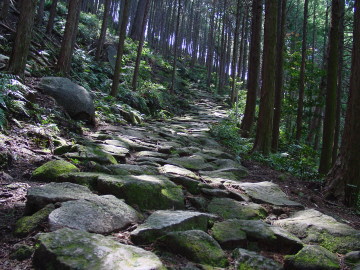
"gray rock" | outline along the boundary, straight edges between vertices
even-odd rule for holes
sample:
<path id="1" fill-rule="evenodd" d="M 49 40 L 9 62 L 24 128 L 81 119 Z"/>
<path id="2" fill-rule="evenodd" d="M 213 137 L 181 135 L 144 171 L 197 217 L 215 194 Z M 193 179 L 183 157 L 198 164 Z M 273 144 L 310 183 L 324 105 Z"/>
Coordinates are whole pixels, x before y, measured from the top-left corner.
<path id="1" fill-rule="evenodd" d="M 169 155 L 161 153 L 152 151 L 141 151 L 134 154 L 137 157 L 154 157 L 161 158 L 165 158 Z"/>
<path id="2" fill-rule="evenodd" d="M 33 263 L 37 269 L 50 269 L 89 270 L 102 270 L 164 270 L 165 268 L 157 256 L 150 252 L 137 247 L 121 244 L 108 237 L 96 234 L 92 234 L 87 232 L 65 228 L 54 232 L 42 234 L 38 237 L 38 247 L 35 252 L 33 259 Z"/>
<path id="3" fill-rule="evenodd" d="M 110 165 L 106 167 L 114 174 L 117 175 L 144 175 L 142 174 L 151 175 L 155 175 L 159 174 L 158 170 L 152 166 L 148 166 L 144 165 L 143 166 L 128 164 L 119 164 L 115 165 Z"/>
<path id="4" fill-rule="evenodd" d="M 206 186 L 207 185 L 203 183 L 198 180 L 193 179 L 185 176 L 181 176 L 172 174 L 167 174 L 167 177 L 173 182 L 178 185 L 179 185 L 183 186 L 186 190 L 192 194 L 196 195 L 199 194 L 202 186 Z"/>
<path id="5" fill-rule="evenodd" d="M 244 177 L 248 175 L 248 171 L 246 170 L 248 169 L 236 167 L 238 168 L 232 167 L 234 168 L 226 168 L 210 171 L 200 171 L 200 174 L 211 178 L 219 178 L 224 180 L 241 181 L 243 177 Z"/>
<path id="6" fill-rule="evenodd" d="M 301 211 L 295 213 L 287 219 L 279 220 L 275 221 L 274 224 L 282 227 L 301 239 L 306 244 L 314 243 L 324 247 L 332 252 L 345 253 L 355 250 L 360 250 L 360 231 L 356 230 L 345 224 L 338 222 L 333 218 L 313 209 Z"/>
<path id="7" fill-rule="evenodd" d="M 239 249 L 234 250 L 233 255 L 235 263 L 235 269 L 241 270 L 245 269 L 258 270 L 282 270 L 283 268 L 280 264 L 271 259 L 265 257 L 254 252 L 239 248 Z"/>
<path id="8" fill-rule="evenodd" d="M 265 218 L 267 214 L 266 210 L 260 205 L 253 203 L 241 202 L 228 198 L 215 198 L 211 200 L 208 206 L 208 212 L 213 213 L 218 215 L 224 219 L 234 219 L 234 218 L 247 220 L 260 219 Z"/>
<path id="9" fill-rule="evenodd" d="M 180 209 L 184 209 L 184 196 L 181 187 L 177 186 L 167 178 L 163 176 L 157 175 L 122 176 L 99 175 L 96 184 L 96 190 L 102 194 L 109 194 L 114 195 L 119 198 L 124 199 L 126 203 L 134 207 L 137 207 L 142 210 L 161 209 L 172 209 L 170 208 Z"/>
<path id="10" fill-rule="evenodd" d="M 198 180 L 201 178 L 193 172 L 187 169 L 186 169 L 176 166 L 168 164 L 167 164 L 159 168 L 159 172 L 166 175 L 170 174 L 174 175 L 183 176 L 191 178 Z"/>
<path id="11" fill-rule="evenodd" d="M 209 220 L 216 219 L 216 216 L 204 213 L 191 211 L 177 211 L 161 210 L 155 212 L 142 224 L 135 230 L 131 234 L 131 240 L 136 244 L 148 244 L 154 242 L 158 238 L 164 235 L 169 232 L 178 231 L 184 231 L 193 229 L 207 231 L 209 224 Z"/>
<path id="12" fill-rule="evenodd" d="M 220 189 L 216 189 L 202 188 L 201 191 L 203 194 L 212 197 L 225 198 L 230 196 L 230 192 L 229 192 L 226 190 Z"/>
<path id="13" fill-rule="evenodd" d="M 73 118 L 77 120 L 84 120 L 89 122 L 94 123 L 95 119 L 95 111 L 92 98 L 89 92 L 85 88 L 74 83 L 67 78 L 57 77 L 45 77 L 41 79 L 38 87 L 46 94 L 52 96 L 60 106 L 62 106 L 69 115 Z"/>
<path id="14" fill-rule="evenodd" d="M 197 171 L 202 170 L 211 169 L 212 167 L 206 164 L 204 159 L 202 156 L 198 155 L 190 155 L 192 156 L 180 157 L 175 157 L 167 159 L 167 162 L 190 170 L 195 170 Z"/>
<path id="15" fill-rule="evenodd" d="M 344 258 L 346 263 L 351 265 L 360 264 L 360 251 L 353 251 L 348 253 L 344 256 Z"/>
<path id="16" fill-rule="evenodd" d="M 142 218 L 142 215 L 122 201 L 111 195 L 104 196 L 98 196 L 94 197 L 89 200 L 85 200 L 83 199 L 74 201 L 70 201 L 62 203 L 61 207 L 52 212 L 49 216 L 50 229 L 55 230 L 66 227 L 101 234 L 107 234 L 121 229 L 133 223 L 139 222 Z"/>
<path id="17" fill-rule="evenodd" d="M 27 214 L 31 214 L 40 209 L 51 203 L 70 201 L 71 200 L 86 199 L 90 198 L 94 196 L 88 188 L 84 186 L 66 182 L 62 183 L 51 183 L 38 187 L 32 187 L 28 190 L 27 194 L 26 211 Z"/>
<path id="18" fill-rule="evenodd" d="M 87 146 L 77 145 L 76 147 L 76 151 L 70 153 L 66 153 L 64 156 L 67 158 L 73 159 L 77 159 L 83 161 L 94 161 L 100 164 L 105 165 L 112 164 L 116 164 L 118 163 L 114 156 L 108 152 L 104 151 L 104 150 L 97 146 Z"/>
<path id="19" fill-rule="evenodd" d="M 278 206 L 286 206 L 300 208 L 304 209 L 300 203 L 292 201 L 288 199 L 286 194 L 281 190 L 279 186 L 271 182 L 261 182 L 259 183 L 241 183 L 240 186 L 246 193 L 250 197 L 256 202 L 272 204 Z"/>
<path id="20" fill-rule="evenodd" d="M 166 250 L 168 250 L 175 254 L 179 254 L 194 262 L 213 266 L 224 267 L 228 265 L 228 261 L 224 252 L 219 245 L 213 238 L 203 231 L 199 230 L 191 230 L 187 231 L 173 232 L 167 234 L 163 237 L 158 240 L 158 244 Z"/>
<path id="21" fill-rule="evenodd" d="M 289 255 L 285 257 L 284 269 L 287 270 L 333 270 L 340 269 L 339 262 L 337 256 L 326 249 L 320 246 L 306 246 L 295 255 Z"/>
<path id="22" fill-rule="evenodd" d="M 103 151 L 112 155 L 118 159 L 123 160 L 124 160 L 125 157 L 129 155 L 129 150 L 126 148 L 119 146 L 117 146 L 109 144 L 99 144 L 98 147 L 103 150 Z"/>

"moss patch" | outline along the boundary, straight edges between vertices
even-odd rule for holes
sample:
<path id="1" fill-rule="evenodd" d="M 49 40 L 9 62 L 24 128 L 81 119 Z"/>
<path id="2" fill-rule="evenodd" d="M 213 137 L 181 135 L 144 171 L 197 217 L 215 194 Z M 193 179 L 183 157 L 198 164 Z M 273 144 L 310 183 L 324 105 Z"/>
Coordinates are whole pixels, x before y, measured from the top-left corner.
<path id="1" fill-rule="evenodd" d="M 66 161 L 62 160 L 57 160 L 53 161 L 50 161 L 44 164 L 33 171 L 32 175 L 33 179 L 38 180 L 40 180 L 50 182 L 56 180 L 61 174 L 73 172 L 78 172 L 79 170 L 77 167 L 70 163 Z"/>

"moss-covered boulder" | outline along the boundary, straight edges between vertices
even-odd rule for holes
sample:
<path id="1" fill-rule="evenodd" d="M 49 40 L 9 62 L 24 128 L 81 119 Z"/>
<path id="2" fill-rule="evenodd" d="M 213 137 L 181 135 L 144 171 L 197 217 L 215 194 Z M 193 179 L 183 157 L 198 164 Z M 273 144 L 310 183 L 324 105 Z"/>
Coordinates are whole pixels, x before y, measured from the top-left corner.
<path id="1" fill-rule="evenodd" d="M 24 237 L 28 235 L 32 232 L 36 230 L 43 222 L 47 221 L 47 219 L 50 213 L 55 210 L 55 206 L 53 204 L 49 204 L 42 209 L 35 213 L 31 216 L 25 216 L 21 218 L 16 222 L 14 231 L 14 235 L 17 237 Z"/>
<path id="2" fill-rule="evenodd" d="M 117 175 L 155 175 L 159 174 L 158 170 L 154 167 L 152 166 L 142 165 L 144 166 L 129 164 L 119 164 L 115 165 L 110 165 L 106 167 L 111 171 L 112 174 Z"/>
<path id="3" fill-rule="evenodd" d="M 32 176 L 33 179 L 36 180 L 51 182 L 56 181 L 56 180 L 61 174 L 65 173 L 74 172 L 78 172 L 79 170 L 76 166 L 69 162 L 62 160 L 53 160 L 55 161 L 51 161 L 47 162 L 33 171 Z"/>
<path id="4" fill-rule="evenodd" d="M 289 200 L 286 194 L 281 190 L 279 186 L 271 182 L 261 182 L 257 183 L 241 183 L 240 186 L 246 193 L 246 194 L 256 202 L 271 204 L 276 206 L 280 206 L 293 207 L 302 209 L 304 208 L 300 203 Z"/>
<path id="5" fill-rule="evenodd" d="M 52 212 L 49 216 L 49 223 L 51 231 L 66 227 L 101 234 L 108 234 L 117 231 L 142 220 L 142 215 L 124 202 L 111 195 L 106 195 L 104 196 L 96 196 L 86 200 L 82 199 L 74 201 L 70 201 L 62 203 L 61 207 Z"/>
<path id="6" fill-rule="evenodd" d="M 126 203 L 134 207 L 136 207 L 142 210 L 161 209 L 184 209 L 184 196 L 181 187 L 176 185 L 167 178 L 163 176 L 148 175 L 130 176 L 117 176 L 119 177 L 104 175 L 100 175 L 97 180 L 96 190 L 102 194 L 110 194 L 125 200 Z"/>
<path id="7" fill-rule="evenodd" d="M 253 203 L 240 202 L 229 198 L 215 198 L 211 200 L 208 206 L 208 212 L 213 213 L 218 215 L 224 219 L 232 219 L 236 218 L 237 219 L 250 220 L 261 219 L 266 217 L 267 213 L 266 211 L 261 205 Z"/>
<path id="8" fill-rule="evenodd" d="M 253 246 L 252 243 L 256 243 L 260 248 L 275 252 L 283 252 L 287 254 L 293 254 L 299 251 L 303 246 L 302 242 L 296 237 L 292 235 L 283 229 L 269 225 L 259 220 L 245 220 L 231 219 L 215 223 L 212 229 L 212 236 L 224 247 L 230 249 L 237 247 L 248 247 Z"/>
<path id="9" fill-rule="evenodd" d="M 179 254 L 194 262 L 207 265 L 222 267 L 228 266 L 228 261 L 224 252 L 219 245 L 213 238 L 203 231 L 199 230 L 188 230 L 190 231 L 173 232 L 169 233 L 162 237 L 158 241 L 158 245 L 175 254 Z"/>
<path id="10" fill-rule="evenodd" d="M 157 256 L 150 252 L 137 247 L 121 244 L 107 237 L 97 234 L 92 234 L 87 232 L 65 228 L 49 233 L 41 234 L 38 238 L 38 244 L 33 259 L 34 266 L 38 269 L 52 269 L 87 270 L 91 269 L 96 270 L 118 270 L 120 269 L 135 270 L 141 269 L 146 270 L 164 270 L 165 268 Z"/>
<path id="11" fill-rule="evenodd" d="M 313 209 L 301 211 L 295 213 L 287 219 L 278 220 L 273 223 L 284 228 L 301 239 L 305 244 L 317 244 L 327 249 L 332 252 L 336 252 L 344 254 L 351 251 L 360 250 L 360 231 L 337 221 L 333 218 Z"/>
<path id="12" fill-rule="evenodd" d="M 216 219 L 216 216 L 204 213 L 191 211 L 179 211 L 161 210 L 155 212 L 142 224 L 135 230 L 131 234 L 131 239 L 134 243 L 139 244 L 148 244 L 154 242 L 158 238 L 165 235 L 166 233 L 176 231 L 184 231 L 193 229 L 206 231 L 208 229 L 210 220 Z"/>
<path id="13" fill-rule="evenodd" d="M 337 256 L 326 249 L 320 246 L 306 246 L 295 255 L 289 255 L 285 257 L 284 269 L 287 270 L 333 270 L 340 269 L 339 262 Z"/>
<path id="14" fill-rule="evenodd" d="M 238 270 L 282 270 L 283 268 L 280 264 L 273 260 L 265 257 L 252 251 L 250 251 L 243 249 L 239 248 L 239 249 L 234 250 L 233 254 L 234 260 L 235 269 Z"/>

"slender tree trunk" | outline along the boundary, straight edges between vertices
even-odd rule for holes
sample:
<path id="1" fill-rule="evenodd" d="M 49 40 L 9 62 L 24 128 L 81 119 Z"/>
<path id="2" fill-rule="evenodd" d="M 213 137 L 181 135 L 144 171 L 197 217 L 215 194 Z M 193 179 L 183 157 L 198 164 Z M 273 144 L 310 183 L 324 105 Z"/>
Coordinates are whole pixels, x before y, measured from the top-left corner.
<path id="1" fill-rule="evenodd" d="M 8 17 L 10 5 L 10 0 L 3 0 L 2 8 L 0 14 L 0 20 L 6 21 Z"/>
<path id="2" fill-rule="evenodd" d="M 332 162 L 332 153 L 334 140 L 334 136 L 336 117 L 336 104 L 337 82 L 338 74 L 339 52 L 339 42 L 340 34 L 339 36 L 340 16 L 341 18 L 340 9 L 340 0 L 332 0 L 332 19 L 329 40 L 329 52 L 327 74 L 326 99 L 325 116 L 324 120 L 323 135 L 323 142 L 320 161 L 319 172 L 325 175 L 330 170 Z"/>
<path id="3" fill-rule="evenodd" d="M 225 84 L 225 74 L 226 54 L 226 36 L 225 29 L 227 17 L 226 15 L 227 11 L 227 0 L 224 0 L 223 11 L 223 19 L 221 35 L 220 63 L 219 64 L 218 76 L 219 80 L 218 81 L 218 85 L 217 92 L 219 93 L 223 93 Z"/>
<path id="4" fill-rule="evenodd" d="M 114 97 L 116 97 L 117 96 L 119 84 L 122 65 L 122 60 L 124 48 L 124 44 L 126 35 L 126 28 L 128 23 L 129 13 L 130 0 L 124 0 L 124 4 L 122 12 L 122 19 L 120 27 L 119 44 L 118 43 L 117 55 L 114 73 L 113 81 L 111 90 L 110 95 Z"/>
<path id="5" fill-rule="evenodd" d="M 278 149 L 280 125 L 281 113 L 283 94 L 284 61 L 285 36 L 286 18 L 286 10 L 287 0 L 279 0 L 278 9 L 279 14 L 278 15 L 278 33 L 277 44 L 276 67 L 275 94 L 274 113 L 273 127 L 272 140 L 272 151 L 276 153 Z"/>
<path id="6" fill-rule="evenodd" d="M 42 24 L 43 24 L 44 11 L 45 1 L 46 0 L 40 0 L 38 7 L 37 17 L 36 18 L 36 22 L 41 25 Z"/>
<path id="7" fill-rule="evenodd" d="M 243 137 L 248 137 L 254 122 L 255 114 L 256 103 L 257 91 L 259 84 L 260 55 L 261 53 L 261 37 L 262 15 L 262 0 L 253 0 L 252 9 L 251 37 L 250 50 L 249 63 L 248 74 L 247 95 L 245 111 L 241 126 L 242 134 Z"/>
<path id="8" fill-rule="evenodd" d="M 66 75 L 70 72 L 72 55 L 76 39 L 77 29 L 81 5 L 82 0 L 70 0 L 69 2 L 67 19 L 66 21 L 65 30 L 61 46 L 60 53 L 56 67 L 57 70 L 64 75 Z"/>
<path id="9" fill-rule="evenodd" d="M 48 21 L 46 29 L 46 34 L 51 34 L 52 31 L 54 26 L 55 16 L 56 18 L 57 8 L 58 0 L 53 0 L 50 8 L 50 12 Z"/>
<path id="10" fill-rule="evenodd" d="M 343 202 L 348 206 L 356 206 L 360 192 L 360 169 L 359 162 L 360 142 L 359 138 L 360 130 L 360 88 L 360 46 L 357 45 L 360 44 L 360 1 L 356 0 L 355 3 L 353 45 L 353 50 L 352 65 L 350 83 L 350 94 L 345 123 L 344 137 L 343 138 L 340 153 L 334 166 L 326 179 L 325 196 L 330 199 L 335 199 Z"/>
<path id="11" fill-rule="evenodd" d="M 215 39 L 214 34 L 215 18 L 216 0 L 213 0 L 212 3 L 212 10 L 210 14 L 210 25 L 209 40 L 208 44 L 209 44 L 208 48 L 207 67 L 207 87 L 210 87 L 211 83 L 211 77 L 213 68 L 214 54 L 214 43 Z"/>
<path id="12" fill-rule="evenodd" d="M 37 0 L 28 0 L 21 4 L 20 15 L 19 20 L 17 26 L 16 35 L 11 56 L 9 62 L 9 72 L 13 74 L 23 76 L 25 71 L 27 59 L 29 52 L 32 35 L 32 32 L 34 23 Z"/>
<path id="13" fill-rule="evenodd" d="M 104 7 L 104 11 L 102 24 L 100 36 L 97 45 L 95 57 L 95 60 L 98 61 L 100 60 L 101 54 L 103 50 L 103 47 L 105 42 L 109 16 L 110 6 L 111 0 L 105 0 Z"/>
<path id="14" fill-rule="evenodd" d="M 178 47 L 179 33 L 181 14 L 181 10 L 182 6 L 181 4 L 181 0 L 178 0 L 178 6 L 176 23 L 174 47 L 173 64 L 172 78 L 172 82 L 170 90 L 170 93 L 173 94 L 175 93 L 175 89 L 176 73 L 177 59 Z"/>
<path id="15" fill-rule="evenodd" d="M 134 19 L 130 33 L 130 38 L 137 41 L 140 41 L 141 37 L 143 21 L 145 11 L 145 7 L 146 7 L 148 1 L 146 0 L 139 0 L 136 10 L 136 11 Z"/>
<path id="16" fill-rule="evenodd" d="M 242 63 L 241 72 L 241 81 L 245 83 L 246 79 L 246 71 L 248 56 L 248 37 L 249 33 L 248 20 L 248 14 L 245 15 L 245 31 L 243 49 Z M 248 8 L 247 10 L 246 8 L 246 13 L 247 13 Z"/>
<path id="17" fill-rule="evenodd" d="M 147 23 L 147 19 L 149 11 L 150 3 L 151 2 L 150 0 L 146 0 L 145 10 L 144 15 L 144 17 L 142 21 L 142 31 L 140 39 L 138 46 L 137 52 L 137 56 L 135 64 L 133 76 L 132 85 L 133 90 L 136 91 L 137 89 L 137 83 L 139 71 L 140 63 L 142 52 L 145 36 L 146 25 Z"/>
<path id="18" fill-rule="evenodd" d="M 305 68 L 307 53 L 307 32 L 308 10 L 308 6 L 309 0 L 305 0 L 304 7 L 304 16 L 303 27 L 302 48 L 302 57 L 300 70 L 299 83 L 299 88 L 298 107 L 297 111 L 296 130 L 296 134 L 295 138 L 297 142 L 300 142 L 301 137 L 302 133 L 303 117 L 304 103 L 305 81 Z"/>
<path id="19" fill-rule="evenodd" d="M 265 18 L 264 41 L 263 64 L 262 84 L 259 111 L 259 117 L 255 142 L 253 150 L 258 151 L 266 155 L 270 154 L 271 149 L 273 122 L 275 87 L 276 44 L 277 30 L 277 2 L 272 0 L 265 0 Z"/>
<path id="20" fill-rule="evenodd" d="M 338 76 L 337 96 L 336 105 L 336 119 L 334 137 L 334 142 L 332 154 L 332 166 L 335 163 L 338 152 L 339 143 L 340 135 L 341 110 L 341 103 L 342 91 L 343 79 L 342 81 L 343 73 L 343 66 L 344 44 L 344 26 L 345 4 L 345 0 L 340 0 L 340 15 L 341 13 L 340 22 L 340 26 L 339 30 L 340 34 L 339 43 L 339 53 Z"/>

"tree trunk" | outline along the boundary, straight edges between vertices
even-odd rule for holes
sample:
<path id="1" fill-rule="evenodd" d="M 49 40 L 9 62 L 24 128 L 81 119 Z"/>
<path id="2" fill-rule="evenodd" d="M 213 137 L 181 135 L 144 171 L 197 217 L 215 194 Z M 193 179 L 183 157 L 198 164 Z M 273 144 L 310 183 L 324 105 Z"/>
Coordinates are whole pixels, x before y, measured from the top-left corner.
<path id="1" fill-rule="evenodd" d="M 130 33 L 130 38 L 137 41 L 140 41 L 141 37 L 143 21 L 145 10 L 148 0 L 139 0 L 136 10 L 135 16 L 134 19 Z"/>
<path id="2" fill-rule="evenodd" d="M 120 28 L 119 42 L 117 50 L 117 55 L 115 67 L 113 80 L 112 87 L 110 94 L 111 96 L 116 97 L 118 90 L 119 84 L 122 65 L 122 60 L 124 48 L 124 44 L 126 35 L 126 30 L 128 22 L 129 15 L 129 11 L 130 1 L 132 0 L 124 0 L 124 4 L 122 12 L 122 18 Z"/>
<path id="3" fill-rule="evenodd" d="M 70 0 L 68 7 L 68 13 L 66 22 L 64 35 L 62 41 L 59 58 L 55 68 L 64 75 L 66 75 L 70 72 L 71 66 L 71 60 L 73 52 L 76 39 L 80 11 L 81 5 L 82 0 Z"/>
<path id="4" fill-rule="evenodd" d="M 32 32 L 34 23 L 37 0 L 28 0 L 23 2 L 21 6 L 19 20 L 17 26 L 15 41 L 13 47 L 12 53 L 9 62 L 9 72 L 12 74 L 23 76 L 25 71 L 27 59 L 29 52 L 32 35 Z"/>
<path id="5" fill-rule="evenodd" d="M 149 11 L 150 3 L 151 1 L 149 0 L 145 0 L 147 1 L 145 7 L 144 17 L 142 21 L 142 31 L 140 40 L 138 46 L 137 52 L 137 56 L 135 64 L 133 76 L 132 85 L 133 90 L 136 91 L 137 89 L 137 82 L 139 71 L 141 56 L 144 42 L 146 25 L 147 23 L 147 19 Z"/>
<path id="6" fill-rule="evenodd" d="M 269 154 L 271 150 L 273 119 L 274 107 L 275 85 L 276 46 L 277 28 L 277 3 L 273 0 L 266 0 L 265 9 L 265 18 L 264 41 L 263 64 L 262 84 L 259 111 L 259 117 L 256 137 L 253 150 L 261 152 L 265 155 Z"/>
<path id="7" fill-rule="evenodd" d="M 56 18 L 57 8 L 58 0 L 53 0 L 50 8 L 50 12 L 48 21 L 46 29 L 46 34 L 51 34 L 52 31 L 54 26 L 55 16 Z"/>
<path id="8" fill-rule="evenodd" d="M 279 14 L 278 15 L 278 35 L 277 42 L 276 65 L 276 71 L 275 92 L 274 115 L 273 125 L 272 140 L 272 151 L 276 153 L 278 149 L 279 135 L 281 114 L 281 109 L 283 96 L 283 92 L 284 62 L 285 35 L 286 19 L 286 8 L 287 0 L 279 0 L 278 9 Z"/>
<path id="9" fill-rule="evenodd" d="M 209 38 L 208 45 L 207 66 L 207 87 L 210 87 L 211 83 L 211 77 L 213 68 L 214 48 L 215 39 L 214 34 L 215 18 L 216 0 L 213 0 L 212 3 L 212 10 L 210 14 L 210 28 L 209 35 L 208 40 Z"/>
<path id="10" fill-rule="evenodd" d="M 261 38 L 262 16 L 262 0 L 253 0 L 252 9 L 251 37 L 250 51 L 249 62 L 248 74 L 247 95 L 245 111 L 241 126 L 242 134 L 243 137 L 248 137 L 252 127 L 254 121 L 256 104 L 257 90 L 259 86 L 259 72 L 260 66 L 261 44 Z"/>
<path id="11" fill-rule="evenodd" d="M 359 162 L 360 142 L 359 138 L 360 130 L 360 88 L 360 47 L 357 45 L 360 44 L 360 1 L 355 1 L 353 48 L 352 66 L 350 82 L 350 93 L 345 124 L 344 136 L 342 142 L 340 153 L 335 164 L 332 169 L 326 180 L 325 196 L 330 199 L 335 199 L 343 202 L 348 206 L 356 206 L 360 191 L 360 169 Z"/>
<path id="12" fill-rule="evenodd" d="M 331 167 L 332 159 L 332 154 L 334 139 L 334 135 L 336 116 L 336 104 L 337 82 L 338 73 L 339 49 L 339 44 L 340 8 L 340 0 L 332 0 L 332 19 L 330 31 L 329 42 L 329 51 L 327 73 L 326 100 L 325 114 L 323 132 L 323 141 L 320 161 L 319 172 L 323 174 L 327 174 Z"/>
<path id="13" fill-rule="evenodd" d="M 104 7 L 104 11 L 102 24 L 100 36 L 98 41 L 96 50 L 95 59 L 97 61 L 99 61 L 102 53 L 104 44 L 105 42 L 109 16 L 110 6 L 111 0 L 105 0 Z"/>
<path id="14" fill-rule="evenodd" d="M 46 0 L 40 0 L 38 7 L 37 17 L 36 19 L 37 23 L 41 25 L 42 24 L 43 24 L 44 11 L 45 1 Z"/>
<path id="15" fill-rule="evenodd" d="M 1 11 L 0 16 L 0 20 L 6 21 L 8 17 L 10 5 L 10 0 L 3 0 L 2 8 Z"/>
<path id="16" fill-rule="evenodd" d="M 300 142 L 302 131 L 304 103 L 305 81 L 305 68 L 307 53 L 307 30 L 308 10 L 308 6 L 309 0 L 305 0 L 304 7 L 304 15 L 303 26 L 302 45 L 302 57 L 300 70 L 299 83 L 298 109 L 297 110 L 296 130 L 296 134 L 295 138 L 297 142 Z"/>
<path id="17" fill-rule="evenodd" d="M 177 59 L 178 45 L 179 33 L 181 14 L 181 8 L 182 8 L 181 4 L 181 0 L 178 0 L 178 6 L 176 24 L 174 46 L 173 65 L 172 78 L 172 82 L 170 90 L 170 93 L 173 94 L 175 93 L 175 89 L 176 73 Z"/>

